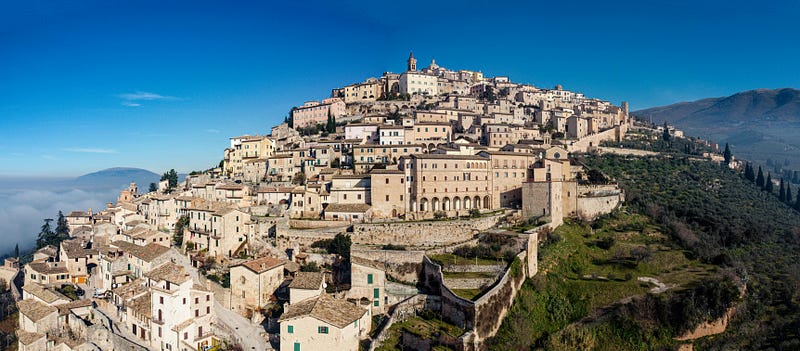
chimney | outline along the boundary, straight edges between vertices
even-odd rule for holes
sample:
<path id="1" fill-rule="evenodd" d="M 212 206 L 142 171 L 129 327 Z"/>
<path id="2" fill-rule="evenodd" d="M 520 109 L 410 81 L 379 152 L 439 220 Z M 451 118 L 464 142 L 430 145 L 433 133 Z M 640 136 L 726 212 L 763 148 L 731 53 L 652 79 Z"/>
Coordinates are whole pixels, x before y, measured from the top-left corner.
<path id="1" fill-rule="evenodd" d="M 93 214 L 92 208 L 89 208 L 88 211 L 88 215 L 90 216 L 94 215 Z"/>

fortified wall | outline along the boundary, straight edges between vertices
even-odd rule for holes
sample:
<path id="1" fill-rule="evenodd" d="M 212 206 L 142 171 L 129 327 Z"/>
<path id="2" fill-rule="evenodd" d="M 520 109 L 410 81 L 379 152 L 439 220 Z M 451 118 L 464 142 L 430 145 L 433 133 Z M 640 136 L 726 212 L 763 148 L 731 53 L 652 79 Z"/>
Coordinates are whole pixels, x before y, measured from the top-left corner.
<path id="1" fill-rule="evenodd" d="M 472 239 L 475 234 L 492 228 L 504 214 L 500 213 L 484 217 L 468 219 L 420 221 L 416 222 L 366 223 L 353 225 L 352 241 L 356 244 L 367 245 L 381 245 L 387 243 L 398 245 L 421 247 L 430 247 L 443 246 L 466 241 Z"/>

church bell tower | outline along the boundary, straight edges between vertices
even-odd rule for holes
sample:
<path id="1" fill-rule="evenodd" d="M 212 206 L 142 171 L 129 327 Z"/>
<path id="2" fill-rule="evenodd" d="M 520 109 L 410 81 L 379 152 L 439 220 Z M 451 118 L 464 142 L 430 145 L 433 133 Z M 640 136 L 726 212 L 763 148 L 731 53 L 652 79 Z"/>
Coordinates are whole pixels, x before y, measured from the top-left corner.
<path id="1" fill-rule="evenodd" d="M 414 58 L 413 51 L 412 51 L 407 61 L 407 70 L 410 71 L 416 71 L 417 67 L 417 60 Z"/>

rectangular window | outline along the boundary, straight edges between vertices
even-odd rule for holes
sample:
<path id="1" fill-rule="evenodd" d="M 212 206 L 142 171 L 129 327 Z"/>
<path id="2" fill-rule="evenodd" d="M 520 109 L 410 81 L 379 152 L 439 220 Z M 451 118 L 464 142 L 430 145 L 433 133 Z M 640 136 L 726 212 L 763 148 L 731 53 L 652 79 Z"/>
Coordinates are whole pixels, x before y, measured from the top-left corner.
<path id="1" fill-rule="evenodd" d="M 367 279 L 368 284 L 373 284 L 373 276 L 372 274 L 368 274 Z"/>
<path id="2" fill-rule="evenodd" d="M 289 325 L 287 328 L 287 332 L 290 333 L 290 334 L 294 332 L 294 329 L 292 325 Z"/>
<path id="3" fill-rule="evenodd" d="M 318 333 L 321 334 L 328 334 L 328 327 L 326 326 L 319 326 L 318 329 Z"/>
<path id="4" fill-rule="evenodd" d="M 380 289 L 378 288 L 374 288 L 373 293 L 375 299 L 376 297 L 376 299 L 380 297 Z"/>
<path id="5" fill-rule="evenodd" d="M 373 305 L 373 306 L 378 307 L 380 305 L 379 300 L 374 300 Z"/>
<path id="6" fill-rule="evenodd" d="M 298 351 L 302 350 L 300 348 L 300 344 L 299 342 L 295 342 L 294 345 L 294 351 Z"/>

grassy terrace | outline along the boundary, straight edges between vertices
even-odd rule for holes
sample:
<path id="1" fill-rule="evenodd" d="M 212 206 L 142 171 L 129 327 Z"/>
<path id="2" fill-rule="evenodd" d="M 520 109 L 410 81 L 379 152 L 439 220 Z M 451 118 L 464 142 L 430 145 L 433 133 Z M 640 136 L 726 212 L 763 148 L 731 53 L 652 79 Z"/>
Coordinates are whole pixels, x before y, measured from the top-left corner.
<path id="1" fill-rule="evenodd" d="M 412 317 L 402 322 L 393 324 L 389 330 L 390 333 L 389 338 L 376 350 L 381 351 L 402 350 L 401 339 L 402 330 L 416 335 L 424 339 L 437 339 L 439 335 L 443 334 L 453 338 L 457 338 L 464 333 L 464 330 L 458 327 L 442 321 L 434 316 L 430 312 L 425 318 L 418 316 Z M 438 346 L 442 350 L 448 350 L 448 348 L 442 348 Z"/>
<path id="2" fill-rule="evenodd" d="M 490 343 L 490 350 L 528 349 L 535 345 L 545 346 L 552 334 L 556 334 L 569 325 L 606 307 L 629 297 L 647 293 L 654 285 L 637 281 L 637 277 L 653 277 L 668 285 L 675 285 L 674 289 L 707 276 L 715 270 L 715 266 L 707 265 L 695 260 L 687 259 L 684 251 L 676 247 L 664 233 L 645 216 L 620 211 L 613 216 L 599 221 L 591 227 L 568 221 L 551 234 L 547 244 L 540 249 L 540 274 L 526 282 L 497 335 Z M 616 349 L 631 349 L 612 342 Z"/>
<path id="3" fill-rule="evenodd" d="M 442 266 L 455 265 L 505 265 L 501 260 L 493 260 L 478 258 L 466 258 L 458 256 L 451 254 L 437 254 L 427 256 L 434 262 Z"/>

